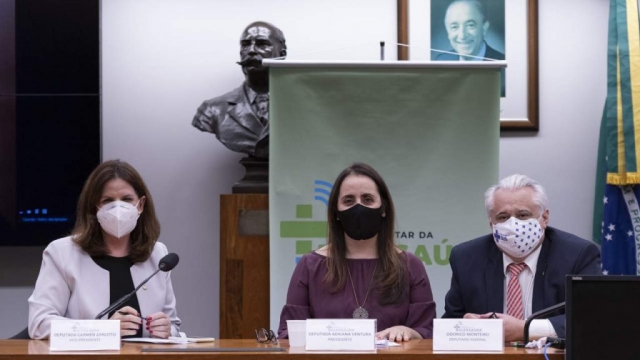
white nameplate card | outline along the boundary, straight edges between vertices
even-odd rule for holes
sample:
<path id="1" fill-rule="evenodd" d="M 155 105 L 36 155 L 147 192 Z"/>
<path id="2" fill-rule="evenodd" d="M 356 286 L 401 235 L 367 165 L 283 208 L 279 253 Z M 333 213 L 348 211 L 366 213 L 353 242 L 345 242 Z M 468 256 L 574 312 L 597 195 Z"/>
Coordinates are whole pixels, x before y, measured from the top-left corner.
<path id="1" fill-rule="evenodd" d="M 433 351 L 504 351 L 503 319 L 434 319 L 433 346 Z"/>
<path id="2" fill-rule="evenodd" d="M 375 319 L 307 319 L 306 324 L 306 350 L 335 351 L 376 351 L 376 346 L 375 336 L 377 324 Z"/>
<path id="3" fill-rule="evenodd" d="M 51 322 L 50 343 L 50 351 L 69 351 L 80 350 L 84 351 L 95 350 L 120 350 L 121 345 L 120 332 L 120 321 L 116 320 L 54 320 Z"/>

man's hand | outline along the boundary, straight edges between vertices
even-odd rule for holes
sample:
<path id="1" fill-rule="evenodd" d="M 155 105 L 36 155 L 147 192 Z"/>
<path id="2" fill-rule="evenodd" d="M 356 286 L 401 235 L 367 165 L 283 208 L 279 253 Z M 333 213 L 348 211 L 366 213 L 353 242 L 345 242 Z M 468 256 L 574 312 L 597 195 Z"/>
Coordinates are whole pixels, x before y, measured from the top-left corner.
<path id="1" fill-rule="evenodd" d="M 498 313 L 495 314 L 499 319 L 503 319 L 505 341 L 519 341 L 523 340 L 524 336 L 523 334 L 524 330 L 525 320 L 518 319 L 509 315 Z"/>
<path id="2" fill-rule="evenodd" d="M 466 319 L 490 319 L 494 313 L 496 318 L 503 320 L 504 333 L 505 341 L 518 341 L 523 340 L 523 335 L 525 320 L 521 320 L 505 314 L 499 313 L 495 313 L 491 312 L 484 314 L 466 313 L 463 318 Z"/>
<path id="3" fill-rule="evenodd" d="M 489 319 L 495 313 L 491 312 L 489 313 L 483 314 L 467 313 L 462 317 L 465 319 Z"/>

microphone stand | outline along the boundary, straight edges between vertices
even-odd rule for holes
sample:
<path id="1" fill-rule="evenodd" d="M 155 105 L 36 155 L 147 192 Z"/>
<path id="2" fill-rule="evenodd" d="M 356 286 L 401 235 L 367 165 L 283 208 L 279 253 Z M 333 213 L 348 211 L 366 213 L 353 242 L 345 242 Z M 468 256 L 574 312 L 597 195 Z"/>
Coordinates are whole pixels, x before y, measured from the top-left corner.
<path id="1" fill-rule="evenodd" d="M 525 346 L 529 341 L 529 329 L 530 325 L 533 320 L 553 313 L 557 311 L 565 308 L 565 302 L 563 302 L 553 306 L 543 309 L 531 315 L 526 321 L 524 327 L 524 339 L 523 341 Z"/>
<path id="2" fill-rule="evenodd" d="M 142 282 L 130 293 L 126 295 L 119 299 L 111 305 L 96 316 L 95 319 L 100 319 L 115 309 L 120 307 L 126 302 L 145 284 L 156 274 L 161 271 L 160 267 L 147 278 Z"/>

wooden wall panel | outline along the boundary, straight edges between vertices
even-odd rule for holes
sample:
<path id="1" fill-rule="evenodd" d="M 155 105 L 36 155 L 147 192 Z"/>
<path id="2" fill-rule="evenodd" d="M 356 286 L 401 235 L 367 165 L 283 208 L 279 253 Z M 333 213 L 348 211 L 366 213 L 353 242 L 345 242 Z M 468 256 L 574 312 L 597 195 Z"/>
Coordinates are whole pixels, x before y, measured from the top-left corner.
<path id="1" fill-rule="evenodd" d="M 239 231 L 238 225 L 240 217 L 247 216 L 252 219 L 257 214 L 268 214 L 268 194 L 234 194 L 230 195 L 221 195 L 220 228 L 220 262 L 221 266 L 220 277 L 220 339 L 240 339 L 255 338 L 255 328 L 269 328 L 269 245 L 268 228 L 256 234 L 255 228 L 248 232 L 254 235 L 240 235 L 248 231 Z"/>

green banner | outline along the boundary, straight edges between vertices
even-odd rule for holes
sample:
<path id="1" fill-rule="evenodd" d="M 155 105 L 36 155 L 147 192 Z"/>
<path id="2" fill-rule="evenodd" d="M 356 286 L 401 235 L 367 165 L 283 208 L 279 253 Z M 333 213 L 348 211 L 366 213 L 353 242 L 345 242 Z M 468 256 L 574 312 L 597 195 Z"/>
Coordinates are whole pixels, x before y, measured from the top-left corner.
<path id="1" fill-rule="evenodd" d="M 437 305 L 437 316 L 443 315 L 445 293 L 450 285 L 449 252 L 454 245 L 490 232 L 488 220 L 484 206 L 484 191 L 498 179 L 500 73 L 497 67 L 474 68 L 419 66 L 406 67 L 365 64 L 359 67 L 328 65 L 288 66 L 284 60 L 280 66 L 270 68 L 270 217 L 271 329 L 277 329 L 291 275 L 300 256 L 325 244 L 327 203 L 332 184 L 339 172 L 354 162 L 365 162 L 377 169 L 389 186 L 397 210 L 396 239 L 397 245 L 422 259 L 428 272 Z"/>

